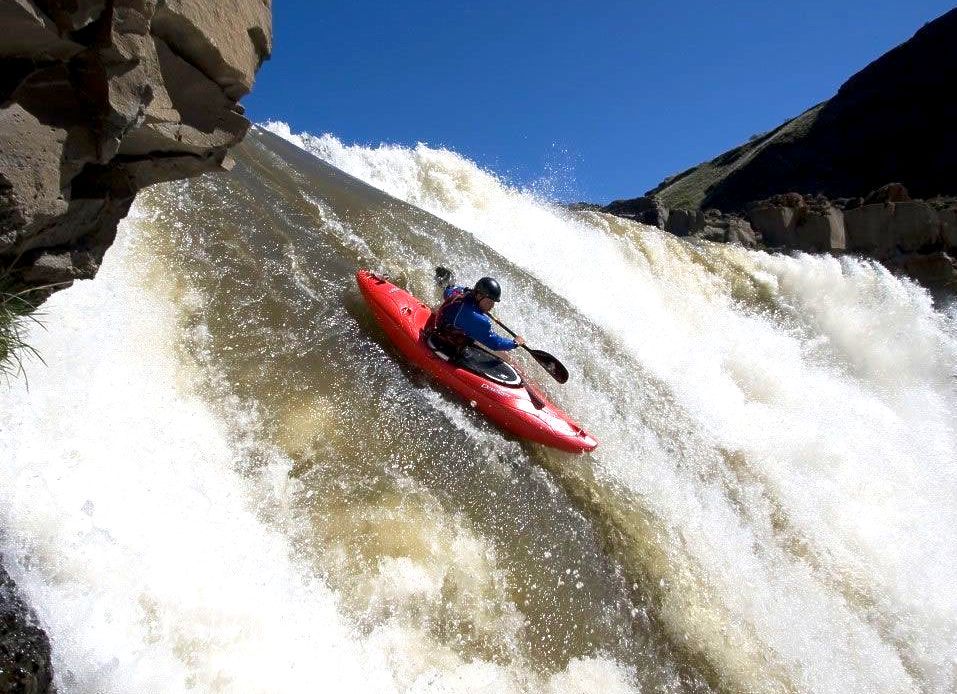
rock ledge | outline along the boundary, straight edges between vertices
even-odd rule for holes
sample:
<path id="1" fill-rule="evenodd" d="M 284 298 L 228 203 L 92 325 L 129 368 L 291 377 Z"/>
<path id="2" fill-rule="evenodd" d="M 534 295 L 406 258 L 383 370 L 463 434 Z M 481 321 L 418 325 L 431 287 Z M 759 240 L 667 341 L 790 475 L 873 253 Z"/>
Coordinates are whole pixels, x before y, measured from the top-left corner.
<path id="1" fill-rule="evenodd" d="M 37 299 L 78 279 L 92 277 L 138 189 L 153 183 L 187 177 L 229 166 L 227 148 L 241 140 L 250 125 L 237 101 L 251 89 L 257 69 L 271 52 L 271 0 L 0 0 L 0 181 L 0 266 L 16 289 L 54 286 L 36 291 Z"/>

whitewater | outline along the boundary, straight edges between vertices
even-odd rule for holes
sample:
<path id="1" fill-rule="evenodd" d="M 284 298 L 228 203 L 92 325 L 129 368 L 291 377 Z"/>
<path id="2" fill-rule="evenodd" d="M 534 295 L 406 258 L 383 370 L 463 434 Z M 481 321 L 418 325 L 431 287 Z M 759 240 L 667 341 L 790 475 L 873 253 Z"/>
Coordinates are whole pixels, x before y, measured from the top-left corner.
<path id="1" fill-rule="evenodd" d="M 28 361 L 27 374 L 0 389 L 0 552 L 50 636 L 58 687 L 67 692 L 479 691 L 552 692 L 952 692 L 957 686 L 957 322 L 924 289 L 860 258 L 775 254 L 685 239 L 601 213 L 571 211 L 506 182 L 452 151 L 425 146 L 360 148 L 272 123 L 250 132 L 231 174 L 156 186 L 140 195 L 97 277 L 52 296 L 28 337 L 47 363 Z M 463 283 L 493 273 L 504 285 L 501 319 L 565 362 L 573 376 L 563 388 L 543 383 L 552 398 L 602 442 L 590 456 L 564 454 L 511 440 L 402 362 L 366 312 L 352 274 L 369 266 L 433 303 L 439 298 L 430 276 L 436 264 L 452 266 Z"/>

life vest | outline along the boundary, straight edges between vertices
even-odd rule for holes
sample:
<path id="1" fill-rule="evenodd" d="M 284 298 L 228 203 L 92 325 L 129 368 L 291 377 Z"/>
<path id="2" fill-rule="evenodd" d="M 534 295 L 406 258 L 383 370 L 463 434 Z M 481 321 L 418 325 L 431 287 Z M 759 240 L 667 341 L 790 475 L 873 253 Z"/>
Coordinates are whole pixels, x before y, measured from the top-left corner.
<path id="1" fill-rule="evenodd" d="M 454 326 L 452 322 L 455 312 L 461 308 L 461 304 L 470 296 L 470 292 L 461 292 L 450 295 L 434 313 L 432 317 L 432 325 L 430 336 L 434 342 L 444 350 L 452 351 L 455 355 L 460 355 L 463 349 L 473 342 L 467 333 L 461 329 Z"/>

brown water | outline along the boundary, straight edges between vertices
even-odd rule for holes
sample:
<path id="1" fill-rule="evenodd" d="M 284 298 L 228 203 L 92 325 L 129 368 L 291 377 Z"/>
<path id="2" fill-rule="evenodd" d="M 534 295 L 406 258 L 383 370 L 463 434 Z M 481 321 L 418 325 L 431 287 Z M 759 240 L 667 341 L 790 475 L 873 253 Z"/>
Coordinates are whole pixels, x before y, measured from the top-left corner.
<path id="1" fill-rule="evenodd" d="M 946 571 L 957 564 L 948 536 L 955 492 L 954 389 L 944 374 L 956 363 L 952 324 L 921 292 L 862 262 L 770 256 L 727 247 L 689 244 L 611 217 L 558 211 L 496 181 L 449 152 L 349 150 L 327 142 L 311 143 L 324 156 L 458 226 L 369 186 L 271 134 L 255 130 L 238 150 L 233 173 L 155 187 L 144 194 L 100 278 L 53 299 L 46 353 L 72 353 L 14 399 L 0 450 L 10 454 L 9 478 L 47 495 L 56 515 L 42 518 L 12 495 L 0 496 L 16 573 L 46 618 L 66 691 L 274 691 L 278 690 L 523 691 L 947 691 L 954 679 L 955 594 Z M 355 269 L 370 266 L 430 302 L 439 298 L 431 273 L 437 264 L 453 267 L 464 281 L 493 273 L 507 289 L 501 315 L 570 366 L 568 386 L 541 385 L 602 441 L 594 455 L 572 456 L 511 439 L 403 362 L 370 317 L 354 284 Z M 100 344 L 77 343 L 74 330 L 104 304 Z"/>

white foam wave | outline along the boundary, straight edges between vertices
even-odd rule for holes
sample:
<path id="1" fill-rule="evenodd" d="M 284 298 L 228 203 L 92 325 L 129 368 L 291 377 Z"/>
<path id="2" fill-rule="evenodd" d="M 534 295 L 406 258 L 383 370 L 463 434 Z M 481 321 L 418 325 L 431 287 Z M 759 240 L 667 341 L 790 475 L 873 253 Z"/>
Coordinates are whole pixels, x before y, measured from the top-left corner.
<path id="1" fill-rule="evenodd" d="M 340 692 L 583 691 L 584 683 L 597 683 L 610 692 L 631 691 L 632 672 L 602 657 L 574 659 L 566 670 L 546 676 L 533 672 L 520 656 L 507 664 L 468 658 L 427 631 L 420 613 L 445 611 L 469 624 L 471 638 L 508 642 L 520 637 L 524 622 L 502 589 L 491 549 L 458 519 L 445 518 L 435 501 L 404 499 L 390 518 L 387 510 L 339 510 L 332 525 L 381 523 L 386 538 L 390 528 L 421 543 L 409 556 L 381 556 L 374 570 L 354 577 L 352 614 L 365 613 L 365 627 L 344 616 L 341 600 L 296 552 L 293 542 L 315 532 L 308 518 L 297 517 L 293 496 L 309 497 L 289 475 L 291 460 L 248 434 L 259 416 L 233 401 L 213 403 L 193 392 L 194 382 L 208 382 L 215 374 L 199 373 L 176 356 L 186 330 L 202 352 L 204 327 L 183 319 L 201 309 L 204 298 L 176 285 L 177 279 L 158 268 L 140 237 L 152 218 L 147 203 L 133 209 L 95 280 L 82 282 L 50 299 L 43 307 L 44 329 L 32 329 L 28 338 L 49 363 L 29 362 L 30 383 L 18 382 L 2 394 L 0 417 L 0 547 L 7 567 L 37 611 L 51 641 L 58 687 L 65 692 L 274 692 L 316 688 Z M 328 540 L 319 564 L 327 570 L 342 570 L 335 553 L 350 550 L 346 533 Z"/>
<path id="2" fill-rule="evenodd" d="M 703 441 L 697 451 L 681 440 L 653 442 L 669 429 L 669 422 L 647 423 L 654 413 L 630 413 L 623 405 L 620 425 L 594 456 L 601 469 L 650 506 L 685 547 L 701 581 L 699 597 L 675 597 L 673 628 L 685 631 L 728 672 L 745 677 L 748 643 L 761 646 L 755 658 L 770 658 L 786 680 L 810 691 L 897 691 L 919 686 L 944 693 L 957 685 L 957 589 L 953 580 L 957 567 L 957 488 L 954 375 L 957 371 L 957 347 L 949 319 L 936 312 L 926 292 L 869 262 L 850 258 L 788 257 L 708 244 L 696 246 L 639 225 L 593 213 L 570 213 L 512 188 L 455 153 L 418 144 L 415 148 L 346 146 L 332 136 L 295 135 L 281 123 L 267 128 L 362 180 L 465 229 L 540 280 L 604 330 L 674 395 Z M 727 469 L 743 509 L 726 499 L 726 491 L 703 480 L 709 462 L 721 453 L 738 462 Z M 500 311 L 526 324 L 535 319 L 507 300 Z M 600 354 L 590 354 L 593 368 L 602 368 Z M 628 403 L 627 385 L 618 397 Z"/>
<path id="3" fill-rule="evenodd" d="M 43 305 L 44 329 L 33 329 L 28 337 L 49 364 L 28 363 L 29 387 L 19 381 L 3 392 L 0 419 L 0 508 L 4 560 L 38 612 L 50 636 L 60 691 L 78 692 L 181 691 L 261 692 L 296 689 L 317 678 L 342 691 L 383 691 L 392 686 L 391 677 L 358 642 L 337 609 L 335 595 L 294 561 L 287 539 L 262 523 L 257 513 L 271 486 L 236 472 L 243 454 L 216 415 L 182 383 L 183 374 L 173 355 L 178 319 L 174 307 L 136 285 L 133 252 L 126 240 L 135 220 L 127 222 L 96 280 L 80 282 Z M 282 477 L 289 463 L 277 455 L 270 467 Z"/>

